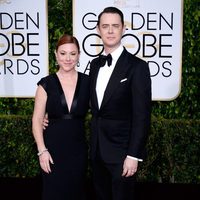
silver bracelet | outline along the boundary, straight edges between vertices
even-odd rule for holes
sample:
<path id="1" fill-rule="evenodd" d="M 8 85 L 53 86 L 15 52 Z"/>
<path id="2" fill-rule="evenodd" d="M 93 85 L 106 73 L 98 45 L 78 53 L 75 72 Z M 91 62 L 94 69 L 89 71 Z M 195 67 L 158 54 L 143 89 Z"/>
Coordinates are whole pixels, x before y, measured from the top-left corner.
<path id="1" fill-rule="evenodd" d="M 37 153 L 38 156 L 42 155 L 44 152 L 48 151 L 48 149 L 46 149 L 42 150 L 42 151 Z"/>

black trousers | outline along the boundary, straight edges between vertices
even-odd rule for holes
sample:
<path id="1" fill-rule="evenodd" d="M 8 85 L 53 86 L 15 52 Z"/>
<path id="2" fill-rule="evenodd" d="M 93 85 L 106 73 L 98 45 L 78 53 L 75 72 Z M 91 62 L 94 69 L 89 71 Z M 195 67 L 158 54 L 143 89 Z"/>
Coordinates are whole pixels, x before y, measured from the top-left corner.
<path id="1" fill-rule="evenodd" d="M 135 187 L 136 180 L 135 176 L 127 177 L 122 177 L 123 165 L 123 163 L 111 164 L 103 162 L 100 158 L 93 160 L 92 161 L 91 165 L 92 163 L 93 182 L 96 194 L 96 200 L 136 200 Z"/>

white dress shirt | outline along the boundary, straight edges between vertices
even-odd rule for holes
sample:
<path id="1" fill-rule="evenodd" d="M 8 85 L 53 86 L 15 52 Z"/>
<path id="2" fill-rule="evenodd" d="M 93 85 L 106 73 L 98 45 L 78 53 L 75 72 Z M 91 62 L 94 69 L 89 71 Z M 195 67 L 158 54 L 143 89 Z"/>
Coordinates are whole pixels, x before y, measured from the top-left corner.
<path id="1" fill-rule="evenodd" d="M 104 66 L 99 69 L 98 78 L 97 76 L 96 90 L 97 96 L 99 109 L 101 106 L 101 105 L 104 95 L 105 90 L 107 86 L 109 80 L 113 71 L 117 61 L 121 54 L 123 50 L 123 46 L 121 44 L 112 54 L 111 52 L 112 59 L 112 63 L 109 67 L 107 63 L 107 61 Z M 102 54 L 105 55 L 105 52 Z"/>
<path id="2" fill-rule="evenodd" d="M 104 66 L 99 69 L 98 77 L 97 78 L 96 89 L 98 104 L 98 105 L 100 109 L 101 105 L 104 95 L 105 90 L 110 79 L 111 75 L 113 71 L 117 61 L 121 54 L 123 50 L 123 46 L 121 44 L 115 51 L 111 53 L 112 59 L 112 63 L 109 67 L 107 63 L 107 61 Z M 142 161 L 144 160 L 140 159 L 127 155 L 128 156 L 126 157 L 134 160 Z M 103 54 L 104 55 L 106 55 L 104 51 Z"/>

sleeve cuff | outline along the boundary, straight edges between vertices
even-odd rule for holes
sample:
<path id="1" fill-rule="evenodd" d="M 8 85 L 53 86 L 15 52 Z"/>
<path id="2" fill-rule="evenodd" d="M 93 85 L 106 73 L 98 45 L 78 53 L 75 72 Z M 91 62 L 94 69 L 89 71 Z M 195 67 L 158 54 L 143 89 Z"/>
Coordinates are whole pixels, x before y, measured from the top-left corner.
<path id="1" fill-rule="evenodd" d="M 134 160 L 141 161 L 142 163 L 143 159 L 141 159 L 127 155 L 127 158 L 133 159 Z"/>

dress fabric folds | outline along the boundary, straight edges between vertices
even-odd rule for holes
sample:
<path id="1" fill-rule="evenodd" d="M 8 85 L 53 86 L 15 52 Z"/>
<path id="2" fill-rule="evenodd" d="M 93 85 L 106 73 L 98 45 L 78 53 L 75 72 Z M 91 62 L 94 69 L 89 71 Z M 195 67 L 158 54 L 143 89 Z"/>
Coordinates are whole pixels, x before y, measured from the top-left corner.
<path id="1" fill-rule="evenodd" d="M 45 144 L 53 158 L 54 164 L 51 164 L 51 168 L 52 172 L 48 174 L 42 171 L 43 183 L 43 200 L 80 200 L 84 199 L 84 183 L 87 166 L 87 146 L 85 136 L 84 120 L 89 107 L 89 76 L 78 72 L 78 78 L 74 95 L 71 108 L 68 108 L 63 90 L 59 80 L 56 74 L 53 74 L 43 78 L 37 83 L 45 89 L 47 96 L 46 113 L 48 113 L 49 123 L 48 127 L 43 131 Z"/>

